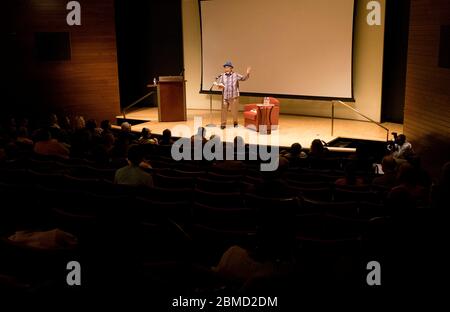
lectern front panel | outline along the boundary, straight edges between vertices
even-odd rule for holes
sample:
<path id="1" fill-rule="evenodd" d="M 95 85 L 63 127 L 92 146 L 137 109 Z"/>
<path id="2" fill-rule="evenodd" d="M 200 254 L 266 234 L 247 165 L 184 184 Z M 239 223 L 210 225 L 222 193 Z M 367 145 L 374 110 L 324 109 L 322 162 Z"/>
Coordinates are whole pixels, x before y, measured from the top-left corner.
<path id="1" fill-rule="evenodd" d="M 186 121 L 185 94 L 185 85 L 184 81 L 160 81 L 158 84 L 158 95 L 159 117 L 159 121 L 163 122 L 178 121 Z"/>

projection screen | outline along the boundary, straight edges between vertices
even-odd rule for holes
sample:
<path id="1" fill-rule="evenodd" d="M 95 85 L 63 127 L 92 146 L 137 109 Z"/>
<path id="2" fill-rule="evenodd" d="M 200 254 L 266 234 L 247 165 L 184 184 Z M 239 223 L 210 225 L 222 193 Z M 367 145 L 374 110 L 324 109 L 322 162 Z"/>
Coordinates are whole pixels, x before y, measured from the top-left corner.
<path id="1" fill-rule="evenodd" d="M 240 84 L 241 92 L 248 95 L 257 94 L 335 98 L 348 99 L 352 98 L 352 64 L 354 0 L 208 0 L 200 2 L 202 41 L 202 77 L 201 92 L 209 91 L 214 80 L 223 70 L 222 65 L 228 60 L 232 61 L 236 72 L 244 74 L 248 65 L 252 67 L 251 79 Z"/>

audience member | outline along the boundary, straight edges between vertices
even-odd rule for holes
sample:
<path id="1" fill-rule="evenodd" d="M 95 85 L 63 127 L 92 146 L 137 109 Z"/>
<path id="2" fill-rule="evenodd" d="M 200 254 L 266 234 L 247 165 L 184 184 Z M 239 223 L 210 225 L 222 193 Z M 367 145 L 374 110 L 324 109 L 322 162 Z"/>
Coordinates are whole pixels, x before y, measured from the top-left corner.
<path id="1" fill-rule="evenodd" d="M 20 144 L 21 145 L 31 145 L 31 147 L 34 143 L 30 138 L 28 133 L 28 129 L 26 127 L 22 126 L 18 129 L 17 134 L 16 143 Z"/>
<path id="2" fill-rule="evenodd" d="M 379 186 L 384 187 L 390 189 L 396 185 L 397 183 L 397 176 L 396 167 L 397 165 L 395 160 L 393 156 L 389 155 L 384 157 L 381 164 L 383 173 L 384 174 L 373 179 L 372 184 L 376 186 Z"/>
<path id="3" fill-rule="evenodd" d="M 103 132 L 100 139 L 99 143 L 94 146 L 91 152 L 92 156 L 92 160 L 98 164 L 105 165 L 107 165 L 111 163 L 113 155 L 113 151 L 115 139 L 112 133 Z"/>
<path id="4" fill-rule="evenodd" d="M 293 144 L 292 144 L 288 152 L 285 152 L 280 155 L 284 157 L 289 161 L 291 167 L 296 167 L 300 161 L 307 158 L 308 157 L 306 153 L 302 151 L 302 147 L 300 143 L 295 143 Z"/>
<path id="5" fill-rule="evenodd" d="M 366 184 L 363 178 L 357 176 L 357 166 L 355 162 L 350 162 L 345 166 L 344 173 L 344 177 L 336 180 L 335 183 L 336 186 L 362 186 Z"/>
<path id="6" fill-rule="evenodd" d="M 34 152 L 37 154 L 49 156 L 58 156 L 64 158 L 68 158 L 70 153 L 68 148 L 59 142 L 55 139 L 51 138 L 50 132 L 46 129 L 40 129 L 37 134 L 36 138 L 36 142 L 34 148 Z"/>
<path id="7" fill-rule="evenodd" d="M 412 156 L 413 156 L 414 152 L 411 143 L 408 142 L 405 135 L 404 134 L 400 134 L 395 138 L 395 142 L 393 154 L 394 158 L 398 160 L 405 160 Z"/>
<path id="8" fill-rule="evenodd" d="M 250 187 L 248 191 L 262 197 L 284 198 L 288 198 L 294 195 L 288 185 L 283 178 L 285 173 L 289 167 L 289 161 L 283 157 L 279 157 L 279 164 L 277 170 L 273 171 L 262 171 L 261 174 L 262 178 L 262 182 Z"/>
<path id="9" fill-rule="evenodd" d="M 417 171 L 409 162 L 405 162 L 400 165 L 398 169 L 397 176 L 398 185 L 392 188 L 388 196 L 389 200 L 395 203 L 399 206 L 398 208 L 421 206 L 428 202 L 428 194 L 426 190 L 423 186 L 418 185 L 418 176 Z"/>
<path id="10" fill-rule="evenodd" d="M 328 149 L 324 146 L 323 142 L 319 139 L 314 139 L 311 144 L 309 153 L 308 154 L 309 157 L 316 158 L 321 158 L 326 157 L 328 153 Z"/>
<path id="11" fill-rule="evenodd" d="M 83 116 L 75 116 L 72 123 L 73 127 L 72 135 L 70 139 L 71 141 L 71 147 L 70 149 L 71 157 L 78 158 L 84 158 L 88 157 L 88 154 L 92 145 L 91 140 L 91 134 L 87 130 L 85 126 L 86 124 Z"/>
<path id="12" fill-rule="evenodd" d="M 144 159 L 141 149 L 139 145 L 131 145 L 128 151 L 128 159 L 129 165 L 121 168 L 116 171 L 114 182 L 117 184 L 122 184 L 138 186 L 144 186 L 153 187 L 153 180 L 151 174 L 147 173 L 141 168 L 141 164 Z"/>
<path id="13" fill-rule="evenodd" d="M 117 136 L 116 142 L 115 144 L 113 153 L 114 157 L 119 157 L 117 158 L 125 157 L 127 153 L 128 148 L 130 145 L 135 143 L 136 138 L 134 134 L 132 133 L 131 128 L 131 124 L 127 122 L 125 122 L 121 124 L 121 129 Z"/>
<path id="14" fill-rule="evenodd" d="M 58 118 L 56 114 L 52 113 L 53 114 L 50 114 L 48 118 L 46 127 L 50 133 L 51 137 L 59 142 L 68 144 L 70 140 L 66 131 L 61 128 Z"/>
<path id="15" fill-rule="evenodd" d="M 162 137 L 159 143 L 161 145 L 172 145 L 173 143 L 172 135 L 170 130 L 169 129 L 165 129 L 162 134 Z"/>
<path id="16" fill-rule="evenodd" d="M 102 130 L 102 136 L 103 134 L 112 133 L 112 129 L 111 122 L 108 120 L 104 120 L 102 121 L 101 122 L 100 127 Z"/>
<path id="17" fill-rule="evenodd" d="M 151 131 L 150 129 L 144 127 L 143 129 L 142 127 L 141 135 L 138 140 L 137 142 L 140 144 L 158 144 L 158 142 L 156 138 L 152 138 Z"/>

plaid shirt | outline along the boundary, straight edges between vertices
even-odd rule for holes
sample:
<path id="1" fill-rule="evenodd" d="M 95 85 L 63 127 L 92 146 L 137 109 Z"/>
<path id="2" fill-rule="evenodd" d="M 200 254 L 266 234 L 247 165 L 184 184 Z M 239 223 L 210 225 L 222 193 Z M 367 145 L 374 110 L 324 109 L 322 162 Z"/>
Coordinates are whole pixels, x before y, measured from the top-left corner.
<path id="1" fill-rule="evenodd" d="M 223 90 L 223 94 L 224 100 L 227 100 L 239 97 L 240 93 L 239 92 L 239 81 L 244 81 L 248 79 L 249 78 L 249 74 L 243 75 L 232 72 L 231 74 L 227 74 L 225 73 L 220 76 L 216 82 L 221 83 L 225 86 Z"/>

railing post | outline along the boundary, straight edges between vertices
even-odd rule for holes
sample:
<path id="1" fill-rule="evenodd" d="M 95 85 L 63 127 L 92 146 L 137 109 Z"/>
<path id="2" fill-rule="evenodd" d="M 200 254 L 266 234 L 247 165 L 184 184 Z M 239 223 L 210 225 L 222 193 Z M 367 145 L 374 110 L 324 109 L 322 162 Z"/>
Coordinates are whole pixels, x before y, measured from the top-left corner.
<path id="1" fill-rule="evenodd" d="M 339 100 L 337 100 L 337 102 L 343 105 L 369 121 L 370 122 L 387 131 L 387 142 L 389 139 L 389 134 L 390 130 L 384 126 L 363 114 L 358 111 L 358 110 Z M 334 101 L 332 101 L 332 134 L 333 136 L 334 128 Z"/>
<path id="2" fill-rule="evenodd" d="M 331 136 L 334 136 L 334 100 L 332 100 L 331 103 L 332 103 L 331 110 Z"/>

